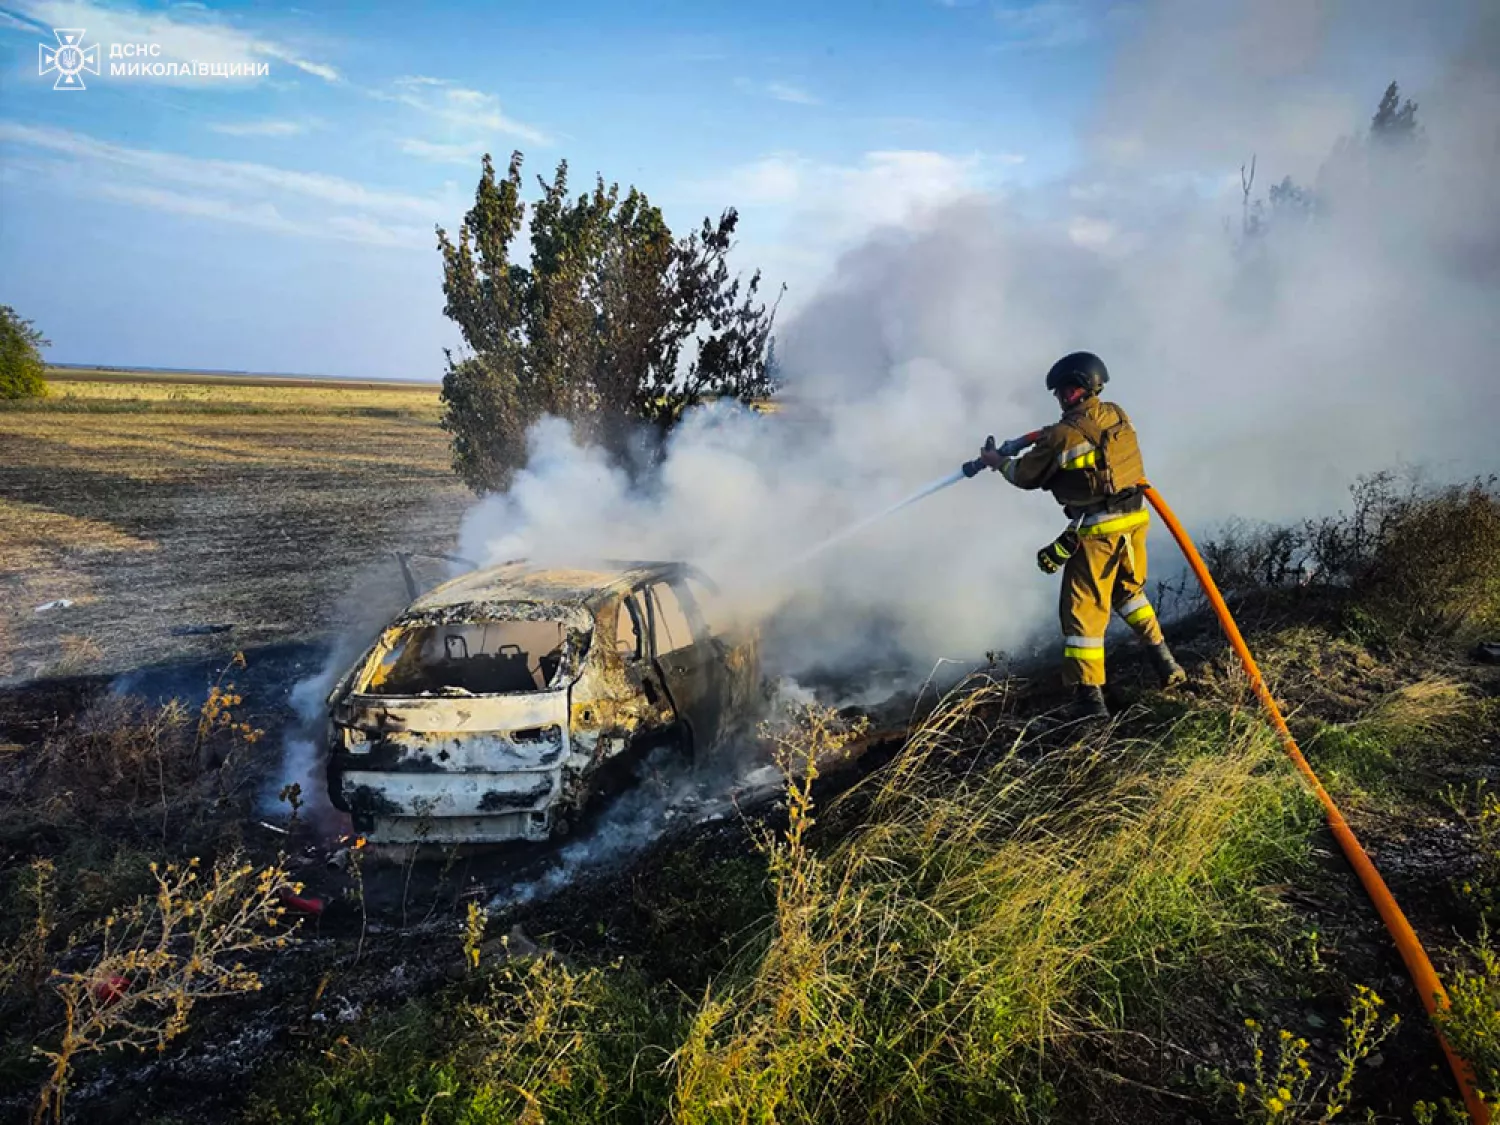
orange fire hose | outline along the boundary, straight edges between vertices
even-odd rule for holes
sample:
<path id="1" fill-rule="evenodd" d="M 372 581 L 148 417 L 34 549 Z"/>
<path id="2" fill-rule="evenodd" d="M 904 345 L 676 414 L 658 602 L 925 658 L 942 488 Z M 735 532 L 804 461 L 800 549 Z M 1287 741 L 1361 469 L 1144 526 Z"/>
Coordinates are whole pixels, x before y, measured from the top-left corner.
<path id="1" fill-rule="evenodd" d="M 1448 1006 L 1449 999 L 1423 946 L 1380 875 L 1299 748 L 1263 678 L 1217 586 L 1189 536 L 1158 492 L 1144 481 L 1143 493 L 1168 527 L 1205 592 L 1258 697 L 1271 718 L 1292 761 L 1323 806 L 1333 834 L 1392 937 L 1430 1017 Z M 1468 1113 L 1475 1125 L 1489 1125 L 1489 1111 L 1479 1096 L 1472 1066 L 1452 1049 L 1439 1029 L 1435 1027 L 1441 1046 L 1460 1089 Z"/>

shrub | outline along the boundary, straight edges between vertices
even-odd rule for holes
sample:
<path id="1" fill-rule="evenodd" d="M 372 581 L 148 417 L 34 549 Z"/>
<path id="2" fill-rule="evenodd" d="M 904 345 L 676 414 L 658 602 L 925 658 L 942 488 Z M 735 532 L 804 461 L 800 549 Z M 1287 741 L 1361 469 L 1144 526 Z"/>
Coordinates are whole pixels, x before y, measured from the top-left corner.
<path id="1" fill-rule="evenodd" d="M 1283 1028 L 1276 1035 L 1271 1059 L 1267 1057 L 1261 1024 L 1253 1018 L 1244 1021 L 1250 1032 L 1253 1062 L 1250 1081 L 1237 1083 L 1235 1091 L 1240 1121 L 1248 1125 L 1292 1125 L 1298 1121 L 1327 1125 L 1346 1111 L 1357 1070 L 1399 1026 L 1400 1016 L 1382 1017 L 1383 998 L 1369 988 L 1359 984 L 1350 1002 L 1349 1014 L 1342 1019 L 1344 1039 L 1337 1056 L 1339 1067 L 1338 1074 L 1317 1078 L 1307 1058 L 1308 1041 Z"/>
<path id="2" fill-rule="evenodd" d="M 57 1045 L 36 1049 L 51 1066 L 39 1104 L 38 1119 L 61 1121 L 72 1069 L 79 1056 L 124 1048 L 161 1050 L 186 1030 L 191 1010 L 202 1001 L 260 989 L 259 977 L 238 959 L 259 950 L 286 945 L 288 927 L 278 927 L 284 895 L 302 890 L 277 863 L 257 869 L 236 855 L 222 860 L 201 883 L 197 859 L 183 865 L 150 865 L 156 891 L 98 922 L 89 936 L 92 955 L 52 968 L 50 979 L 63 1016 Z"/>
<path id="3" fill-rule="evenodd" d="M 1353 487 L 1351 511 L 1287 527 L 1232 523 L 1203 545 L 1204 556 L 1222 589 L 1235 592 L 1309 586 L 1347 590 L 1357 600 L 1346 615 L 1348 630 L 1371 640 L 1391 633 L 1421 639 L 1500 625 L 1500 484 L 1495 477 L 1446 486 L 1427 486 L 1414 479 L 1383 472 L 1360 479 Z"/>
<path id="4" fill-rule="evenodd" d="M 313 1125 L 363 1125 L 367 1122 L 420 1120 L 431 1125 L 473 1125 L 480 1122 L 593 1122 L 654 1120 L 667 1097 L 658 1064 L 676 1035 L 673 1001 L 645 991 L 638 977 L 626 970 L 576 969 L 549 954 L 511 961 L 488 972 L 457 996 L 452 990 L 428 1005 L 414 1002 L 373 1022 L 359 1044 L 342 1037 L 328 1049 L 321 1067 L 300 1067 L 274 1095 L 256 1100 L 247 1117 L 260 1123 L 298 1122 Z"/>
<path id="5" fill-rule="evenodd" d="M 1467 877 L 1455 880 L 1459 894 L 1474 906 L 1484 924 L 1500 922 L 1500 794 L 1489 788 L 1486 780 L 1482 779 L 1464 787 L 1449 786 L 1444 793 L 1444 799 L 1463 825 L 1472 844 L 1475 860 L 1473 869 Z"/>
<path id="6" fill-rule="evenodd" d="M 51 345 L 29 320 L 23 319 L 9 305 L 0 305 L 0 400 L 31 398 L 46 395 L 45 368 L 39 349 Z"/>
<path id="7" fill-rule="evenodd" d="M 1500 959 L 1489 942 L 1486 934 L 1470 950 L 1476 965 L 1469 969 L 1461 968 L 1449 974 L 1446 983 L 1450 1004 L 1448 1010 L 1437 1013 L 1438 1024 L 1452 1049 L 1473 1066 L 1479 1090 L 1486 1101 L 1492 1104 L 1500 1097 Z"/>
<path id="8" fill-rule="evenodd" d="M 1372 601 L 1402 630 L 1417 637 L 1457 633 L 1467 627 L 1490 628 L 1500 623 L 1500 494 L 1493 479 L 1427 492 L 1414 492 L 1392 500 L 1392 512 L 1376 551 L 1363 576 L 1363 583 Z"/>
<path id="9" fill-rule="evenodd" d="M 224 677 L 244 664 L 243 655 L 234 656 L 196 713 L 177 700 L 155 705 L 137 697 L 108 695 L 94 702 L 73 721 L 54 732 L 24 764 L 17 821 L 33 817 L 46 822 L 153 821 L 164 839 L 172 810 L 184 808 L 199 812 L 231 794 L 243 782 L 248 753 L 264 733 L 235 714 L 244 700 Z"/>

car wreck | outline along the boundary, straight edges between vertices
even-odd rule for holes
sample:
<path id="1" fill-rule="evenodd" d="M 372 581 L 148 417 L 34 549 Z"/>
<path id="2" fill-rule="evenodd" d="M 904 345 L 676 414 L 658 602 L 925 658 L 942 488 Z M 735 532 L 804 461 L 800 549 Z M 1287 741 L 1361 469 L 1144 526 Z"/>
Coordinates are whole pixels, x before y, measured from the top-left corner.
<path id="1" fill-rule="evenodd" d="M 587 803 L 654 746 L 677 745 L 697 757 L 707 753 L 751 714 L 761 686 L 756 636 L 733 629 L 719 611 L 716 587 L 694 567 L 675 563 L 624 563 L 597 570 L 554 570 L 512 563 L 462 574 L 415 599 L 348 670 L 328 698 L 327 753 L 329 799 L 373 842 L 481 843 L 548 838 L 566 832 Z"/>

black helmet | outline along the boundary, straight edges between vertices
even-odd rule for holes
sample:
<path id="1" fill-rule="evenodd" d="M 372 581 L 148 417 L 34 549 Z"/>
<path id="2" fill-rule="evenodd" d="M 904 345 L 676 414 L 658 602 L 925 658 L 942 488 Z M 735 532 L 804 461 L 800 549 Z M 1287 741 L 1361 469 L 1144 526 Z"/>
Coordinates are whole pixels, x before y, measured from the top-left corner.
<path id="1" fill-rule="evenodd" d="M 1056 393 L 1066 387 L 1073 386 L 1083 387 L 1089 394 L 1098 394 L 1109 378 L 1106 366 L 1098 356 L 1089 352 L 1075 352 L 1064 357 L 1055 363 L 1046 376 L 1046 387 L 1051 392 Z"/>

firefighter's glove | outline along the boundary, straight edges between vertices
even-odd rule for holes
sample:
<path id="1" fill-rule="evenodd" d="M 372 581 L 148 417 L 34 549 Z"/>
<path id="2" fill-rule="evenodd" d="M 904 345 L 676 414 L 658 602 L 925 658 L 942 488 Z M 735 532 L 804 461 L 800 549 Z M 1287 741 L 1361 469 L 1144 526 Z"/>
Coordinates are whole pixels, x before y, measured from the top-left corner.
<path id="1" fill-rule="evenodd" d="M 994 436 L 989 436 L 981 449 L 979 460 L 982 464 L 996 471 L 1000 470 L 1004 459 L 996 445 Z"/>
<path id="2" fill-rule="evenodd" d="M 1054 574 L 1064 566 L 1081 545 L 1076 531 L 1070 528 L 1052 543 L 1040 550 L 1037 555 L 1038 566 L 1045 574 Z"/>
<path id="3" fill-rule="evenodd" d="M 1016 457 L 1029 447 L 1033 442 L 1028 436 L 1024 436 L 1008 439 L 998 446 L 998 451 L 1001 456 L 1007 458 L 1012 458 Z"/>

